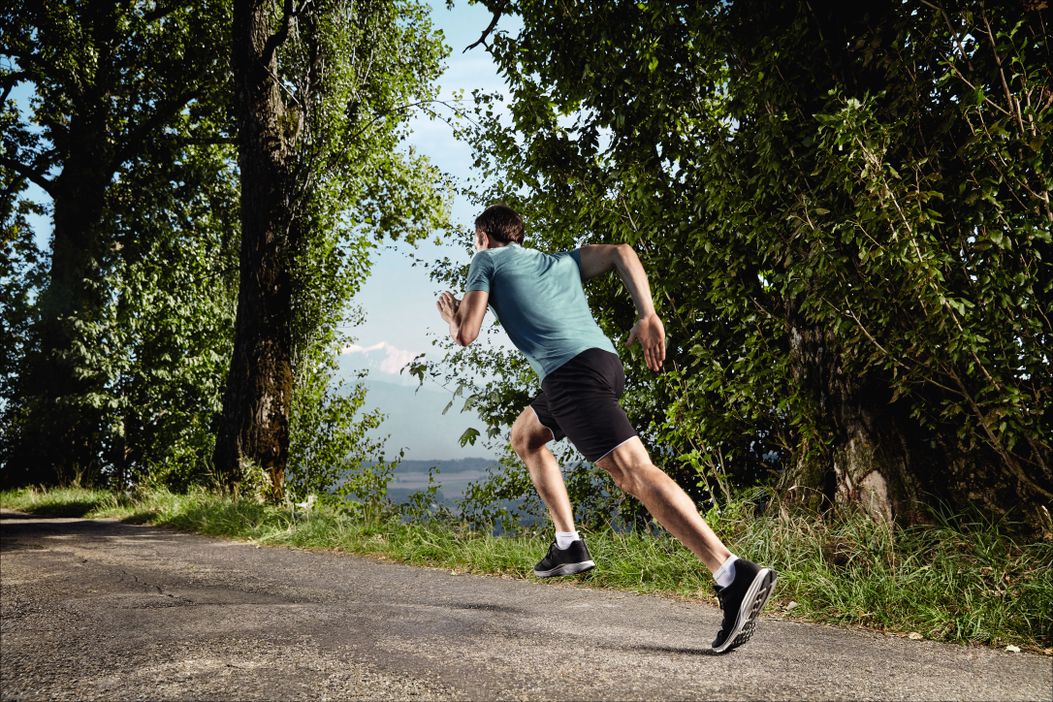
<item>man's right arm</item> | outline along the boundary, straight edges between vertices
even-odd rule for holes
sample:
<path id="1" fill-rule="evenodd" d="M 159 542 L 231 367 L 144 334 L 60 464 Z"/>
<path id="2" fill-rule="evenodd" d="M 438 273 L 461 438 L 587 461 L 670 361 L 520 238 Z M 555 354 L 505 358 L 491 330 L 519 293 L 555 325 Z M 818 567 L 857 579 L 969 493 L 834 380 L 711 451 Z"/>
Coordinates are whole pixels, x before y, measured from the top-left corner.
<path id="1" fill-rule="evenodd" d="M 664 326 L 655 311 L 646 273 L 638 256 L 631 246 L 624 244 L 611 245 L 587 245 L 580 248 L 580 268 L 583 281 L 616 269 L 631 295 L 638 314 L 638 321 L 634 326 L 626 343 L 630 345 L 635 339 L 639 339 L 644 350 L 647 366 L 656 372 L 660 369 L 665 356 L 665 341 Z"/>

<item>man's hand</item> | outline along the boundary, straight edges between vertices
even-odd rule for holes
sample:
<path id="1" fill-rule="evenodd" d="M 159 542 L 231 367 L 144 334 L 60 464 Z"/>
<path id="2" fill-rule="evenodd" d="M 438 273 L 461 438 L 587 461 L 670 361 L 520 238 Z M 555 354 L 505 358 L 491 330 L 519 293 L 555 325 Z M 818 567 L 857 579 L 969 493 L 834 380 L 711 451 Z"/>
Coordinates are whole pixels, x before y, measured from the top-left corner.
<path id="1" fill-rule="evenodd" d="M 441 318 L 448 323 L 452 322 L 461 303 L 451 292 L 447 291 L 441 294 L 436 302 Z"/>
<path id="2" fill-rule="evenodd" d="M 626 346 L 630 346 L 634 340 L 639 340 L 644 351 L 647 366 L 656 373 L 661 369 L 665 356 L 665 337 L 664 326 L 657 314 L 653 312 L 642 318 L 634 325 L 626 342 Z"/>
<path id="3" fill-rule="evenodd" d="M 442 319 L 448 323 L 451 336 L 457 344 L 464 346 L 471 344 L 478 336 L 488 304 L 488 292 L 482 291 L 473 291 L 467 292 L 462 300 L 457 298 L 449 291 L 445 291 L 439 297 L 436 304 Z"/>

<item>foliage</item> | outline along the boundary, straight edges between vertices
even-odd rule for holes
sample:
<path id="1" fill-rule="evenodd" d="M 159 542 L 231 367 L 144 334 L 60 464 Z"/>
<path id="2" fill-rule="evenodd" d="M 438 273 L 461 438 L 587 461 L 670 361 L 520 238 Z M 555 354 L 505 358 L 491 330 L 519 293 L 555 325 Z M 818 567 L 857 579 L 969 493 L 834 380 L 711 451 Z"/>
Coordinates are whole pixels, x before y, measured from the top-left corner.
<path id="1" fill-rule="evenodd" d="M 88 361 L 107 374 L 104 421 L 107 431 L 103 446 L 116 488 L 147 481 L 183 491 L 193 484 L 208 484 L 213 478 L 209 463 L 231 345 L 236 284 L 237 235 L 229 228 L 237 213 L 237 185 L 229 145 L 190 146 L 168 162 L 169 153 L 147 153 L 134 169 L 112 186 L 112 199 L 116 204 L 107 219 L 120 251 L 106 280 L 112 297 L 102 324 L 85 327 Z M 142 200 L 144 193 L 154 193 L 148 202 Z M 175 181 L 181 188 L 164 187 Z"/>
<path id="2" fill-rule="evenodd" d="M 362 403 L 361 390 L 349 398 L 339 398 L 328 389 L 329 360 L 345 340 L 336 331 L 345 321 L 345 309 L 370 272 L 370 256 L 385 238 L 415 240 L 446 224 L 445 177 L 411 149 L 402 148 L 410 115 L 431 112 L 445 46 L 431 28 L 426 7 L 412 0 L 376 0 L 364 3 L 324 0 L 250 7 L 242 2 L 235 51 L 240 96 L 266 92 L 268 100 L 238 100 L 242 161 L 258 165 L 243 171 L 243 212 L 263 212 L 258 218 L 246 217 L 241 267 L 248 291 L 239 301 L 237 336 L 216 453 L 217 468 L 231 484 L 238 482 L 236 455 L 265 462 L 272 477 L 274 495 L 282 495 L 288 435 L 301 438 L 292 448 L 297 492 L 347 470 L 376 447 L 356 447 L 353 455 L 338 456 L 378 420 L 373 415 L 352 419 Z M 251 40 L 258 21 L 273 39 L 262 60 Z M 329 448 L 305 436 L 322 421 Z M 269 75 L 255 71 L 260 59 L 268 66 Z M 318 455 L 327 457 L 322 465 L 311 464 Z M 286 383 L 292 369 L 292 400 Z M 286 428 L 287 419 L 306 426 Z M 258 319 L 261 308 L 270 311 L 265 319 Z M 291 404 L 299 407 L 290 418 Z"/>
<path id="3" fill-rule="evenodd" d="M 16 201 L 13 197 L 0 203 L 0 234 L 2 241 L 0 252 L 0 333 L 6 341 L 0 347 L 0 403 L 8 402 L 16 389 L 22 360 L 27 354 L 27 346 L 32 343 L 29 331 L 32 325 L 34 300 L 41 287 L 45 272 L 41 254 L 33 239 L 34 234 L 27 217 L 39 213 L 40 208 L 27 200 Z M 10 193 L 15 189 L 4 183 L 4 193 Z M 0 404 L 0 418 L 6 416 L 5 406 Z M 7 435 L 6 429 L 0 434 Z"/>
<path id="4" fill-rule="evenodd" d="M 369 437 L 369 433 L 381 424 L 383 417 L 379 410 L 363 411 L 366 394 L 365 385 L 357 384 L 347 393 L 343 384 L 334 382 L 335 363 L 331 355 L 321 353 L 312 358 L 300 360 L 291 414 L 290 459 L 286 474 L 287 497 L 294 501 L 331 497 L 341 504 L 348 500 L 366 510 L 387 509 L 386 489 L 396 462 L 384 461 L 384 441 Z"/>
<path id="5" fill-rule="evenodd" d="M 467 486 L 459 507 L 465 521 L 473 527 L 498 534 L 519 532 L 525 528 L 545 525 L 546 508 L 535 492 L 528 471 L 514 454 L 508 452 L 501 458 L 496 469 L 491 469 L 486 478 L 472 483 Z"/>
<path id="6" fill-rule="evenodd" d="M 1053 554 L 1053 545 L 1046 541 L 1022 544 L 1007 534 L 1020 531 L 1020 525 L 995 520 L 977 510 L 958 514 L 939 508 L 933 524 L 899 529 L 871 520 L 864 513 L 845 514 L 834 520 L 819 521 L 813 516 L 783 512 L 779 517 L 740 521 L 714 520 L 718 527 L 732 531 L 734 548 L 773 565 L 780 573 L 780 598 L 797 602 L 792 615 L 812 620 L 859 625 L 885 630 L 918 632 L 928 639 L 993 644 L 1007 643 L 1013 627 L 1045 646 L 1051 642 L 1046 611 L 1053 592 L 1053 581 L 1045 564 Z"/>
<path id="7" fill-rule="evenodd" d="M 288 215 L 295 220 L 292 269 L 295 277 L 293 342 L 299 353 L 313 344 L 331 346 L 335 340 L 335 329 L 343 320 L 348 303 L 370 273 L 370 255 L 385 238 L 403 238 L 412 242 L 447 226 L 447 178 L 412 148 L 402 149 L 411 115 L 434 114 L 435 87 L 447 49 L 431 27 L 426 6 L 411 0 L 377 0 L 361 5 L 332 0 L 307 3 L 297 15 L 298 30 L 278 49 L 279 73 L 290 89 L 286 109 L 303 124 L 294 151 L 293 175 L 300 193 Z"/>
<path id="8" fill-rule="evenodd" d="M 223 149 L 227 80 L 222 47 L 229 22 L 226 4 L 202 0 L 192 5 L 9 2 L 0 13 L 0 80 L 3 86 L 3 133 L 0 160 L 5 188 L 5 228 L 18 227 L 25 252 L 33 241 L 24 219 L 9 220 L 11 212 L 52 213 L 50 264 L 45 275 L 19 270 L 3 302 L 22 308 L 16 343 L 5 345 L 5 370 L 18 378 L 3 384 L 3 480 L 53 480 L 75 473 L 87 481 L 124 483 L 164 465 L 159 481 L 179 485 L 202 475 L 215 403 L 217 366 L 222 367 L 230 296 L 231 200 L 234 192 L 229 149 Z M 25 188 L 32 182 L 51 200 L 50 207 L 35 202 Z"/>
<path id="9" fill-rule="evenodd" d="M 1048 36 L 1036 5 L 900 3 L 833 12 L 794 0 L 747 3 L 580 3 L 570 6 L 525 0 L 486 3 L 492 10 L 521 16 L 523 28 L 516 37 L 497 30 L 488 47 L 509 84 L 509 96 L 476 93 L 476 125 L 465 128 L 475 145 L 478 202 L 507 201 L 526 215 L 529 244 L 550 251 L 588 243 L 629 242 L 642 254 L 670 338 L 666 372 L 653 377 L 636 358 L 627 363 L 626 407 L 662 464 L 701 499 L 727 496 L 729 483 L 796 485 L 851 501 L 855 486 L 844 481 L 852 447 L 866 441 L 863 472 L 881 470 L 895 490 L 894 472 L 930 503 L 934 493 L 961 505 L 977 498 L 996 512 L 1020 507 L 1032 527 L 1042 526 L 1042 505 L 1053 493 L 1050 339 L 1053 302 L 1049 154 L 1053 112 Z M 490 426 L 505 424 L 528 384 L 503 354 L 452 352 L 454 374 L 477 362 L 498 379 L 482 390 L 481 410 Z M 586 287 L 600 326 L 620 340 L 632 324 L 632 305 L 614 276 Z M 446 260 L 436 272 L 450 286 L 462 282 L 465 266 Z"/>
<path id="10" fill-rule="evenodd" d="M 192 139 L 209 140 L 215 137 L 215 117 L 225 109 L 222 94 L 227 89 L 225 57 L 214 49 L 226 43 L 225 29 L 230 20 L 225 4 L 199 0 L 193 5 L 158 6 L 101 2 L 29 2 L 19 0 L 5 4 L 0 20 L 3 31 L 0 46 L 0 84 L 3 88 L 4 132 L 0 162 L 7 172 L 34 183 L 51 195 L 62 186 L 61 171 L 82 144 L 78 141 L 100 129 L 109 136 L 98 155 L 106 160 L 96 165 L 117 173 L 144 150 L 163 144 L 171 148 Z M 28 105 L 20 105 L 10 96 L 16 86 L 32 86 Z M 6 192 L 20 192 L 24 181 Z"/>

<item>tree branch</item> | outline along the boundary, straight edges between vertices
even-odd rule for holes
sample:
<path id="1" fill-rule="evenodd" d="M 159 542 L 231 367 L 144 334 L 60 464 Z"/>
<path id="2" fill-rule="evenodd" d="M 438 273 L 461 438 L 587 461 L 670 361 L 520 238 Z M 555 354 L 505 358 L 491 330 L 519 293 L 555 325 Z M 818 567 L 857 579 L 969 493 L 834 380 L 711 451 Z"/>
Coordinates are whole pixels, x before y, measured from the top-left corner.
<path id="1" fill-rule="evenodd" d="M 17 64 L 18 69 L 17 73 L 24 74 L 19 80 L 26 80 L 38 84 L 41 75 L 47 75 L 51 67 L 48 63 L 25 48 L 13 48 L 8 46 L 0 53 L 0 57 L 11 59 Z"/>
<path id="2" fill-rule="evenodd" d="M 45 177 L 43 173 L 29 167 L 19 161 L 0 154 L 0 165 L 7 167 L 29 180 L 40 187 L 51 196 L 54 197 L 54 186 L 53 182 Z"/>
<path id="3" fill-rule="evenodd" d="M 174 143 L 178 145 L 221 145 L 225 144 L 230 145 L 238 144 L 237 138 L 233 137 L 182 137 L 176 139 Z"/>
<path id="4" fill-rule="evenodd" d="M 0 96 L 0 105 L 6 102 L 13 88 L 19 83 L 30 78 L 29 72 L 21 71 L 16 71 L 0 77 L 0 82 L 3 86 L 3 92 Z"/>
<path id="5" fill-rule="evenodd" d="M 152 11 L 147 13 L 143 16 L 145 21 L 151 23 L 163 18 L 181 9 L 192 6 L 190 2 L 174 2 L 168 5 L 162 7 L 159 3 Z"/>
<path id="6" fill-rule="evenodd" d="M 489 49 L 489 45 L 485 41 L 489 35 L 494 29 L 503 13 L 504 9 L 502 4 L 498 9 L 493 11 L 493 15 L 490 23 L 483 31 L 478 40 L 465 48 L 461 53 L 465 53 L 469 50 L 481 44 L 486 48 Z"/>
<path id="7" fill-rule="evenodd" d="M 126 137 L 120 147 L 115 152 L 111 166 L 111 170 L 116 170 L 120 164 L 127 160 L 139 149 L 142 142 L 151 132 L 157 129 L 166 121 L 176 114 L 197 95 L 198 88 L 194 86 L 158 107 L 151 116 L 145 119 L 137 126 L 129 130 Z"/>
<path id="8" fill-rule="evenodd" d="M 449 104 L 449 102 L 439 99 L 426 100 L 418 101 L 395 107 L 389 111 L 382 112 L 377 114 L 368 122 L 353 134 L 349 141 L 353 141 L 361 136 L 375 124 L 385 118 L 401 113 L 407 112 L 411 109 L 425 105 L 436 104 L 442 105 L 453 111 L 456 115 L 467 117 L 461 110 Z M 469 120 L 478 126 L 478 123 L 468 117 Z"/>
<path id="9" fill-rule="evenodd" d="M 265 66 L 269 65 L 274 51 L 286 41 L 294 25 L 297 15 L 293 4 L 293 0 L 284 0 L 283 11 L 283 16 L 280 29 L 274 34 L 269 37 L 263 50 L 261 60 Z"/>

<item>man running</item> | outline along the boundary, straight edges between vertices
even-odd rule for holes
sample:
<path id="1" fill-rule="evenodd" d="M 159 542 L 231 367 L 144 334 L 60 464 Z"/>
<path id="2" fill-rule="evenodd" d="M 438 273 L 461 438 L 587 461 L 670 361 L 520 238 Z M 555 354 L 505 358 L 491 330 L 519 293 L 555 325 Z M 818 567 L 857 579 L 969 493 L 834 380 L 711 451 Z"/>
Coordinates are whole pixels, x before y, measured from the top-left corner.
<path id="1" fill-rule="evenodd" d="M 618 401 L 624 389 L 624 371 L 614 346 L 593 319 L 581 282 L 616 269 L 629 291 L 639 315 L 626 344 L 640 341 L 648 368 L 658 373 L 665 359 L 664 325 L 655 311 L 646 274 L 636 252 L 628 245 L 588 245 L 573 251 L 551 255 L 523 247 L 523 222 L 515 210 L 501 204 L 487 208 L 475 221 L 475 253 L 462 301 L 448 291 L 441 294 L 436 304 L 456 343 L 467 346 L 477 338 L 487 306 L 492 308 L 515 346 L 523 353 L 541 381 L 541 391 L 514 421 L 510 444 L 527 467 L 535 487 L 548 509 L 557 532 L 548 553 L 533 570 L 537 577 L 572 575 L 596 566 L 574 525 L 573 511 L 558 463 L 545 444 L 567 437 L 584 457 L 610 473 L 618 487 L 641 501 L 657 521 L 706 564 L 715 579 L 715 588 L 725 617 L 713 645 L 715 652 L 724 652 L 745 643 L 751 636 L 759 613 L 773 590 L 776 572 L 732 555 L 703 519 L 689 496 L 653 463 Z"/>

